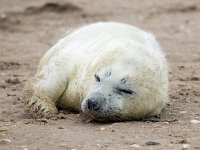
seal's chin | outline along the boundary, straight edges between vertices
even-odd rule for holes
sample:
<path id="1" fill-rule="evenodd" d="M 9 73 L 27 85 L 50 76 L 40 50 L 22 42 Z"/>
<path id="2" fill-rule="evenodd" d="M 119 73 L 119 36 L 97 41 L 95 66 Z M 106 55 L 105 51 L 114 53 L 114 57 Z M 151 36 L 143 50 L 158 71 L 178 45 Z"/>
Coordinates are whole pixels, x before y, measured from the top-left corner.
<path id="1" fill-rule="evenodd" d="M 93 112 L 89 112 L 85 113 L 84 111 L 84 115 L 88 118 L 95 121 L 104 122 L 110 122 L 121 121 L 125 119 L 119 114 L 113 114 L 107 113 L 109 114 L 103 113 L 99 113 L 95 112 L 95 113 Z"/>

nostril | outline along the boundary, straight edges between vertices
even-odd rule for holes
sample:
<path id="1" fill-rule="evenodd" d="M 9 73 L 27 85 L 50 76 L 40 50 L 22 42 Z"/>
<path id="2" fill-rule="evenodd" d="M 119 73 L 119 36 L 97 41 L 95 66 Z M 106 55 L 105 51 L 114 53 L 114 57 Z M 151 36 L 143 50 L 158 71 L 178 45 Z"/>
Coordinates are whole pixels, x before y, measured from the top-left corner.
<path id="1" fill-rule="evenodd" d="M 92 110 L 96 111 L 100 109 L 100 106 L 99 102 L 93 99 L 89 99 L 88 98 L 87 103 L 88 110 L 92 111 Z"/>

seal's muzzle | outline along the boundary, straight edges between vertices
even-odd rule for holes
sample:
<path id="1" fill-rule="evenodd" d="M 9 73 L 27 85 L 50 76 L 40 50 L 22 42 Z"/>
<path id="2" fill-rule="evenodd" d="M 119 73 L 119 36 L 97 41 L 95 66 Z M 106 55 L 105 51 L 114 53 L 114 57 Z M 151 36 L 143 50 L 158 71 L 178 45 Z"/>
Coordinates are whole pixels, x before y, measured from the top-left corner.
<path id="1" fill-rule="evenodd" d="M 87 111 L 94 112 L 101 110 L 103 105 L 104 105 L 104 104 L 106 100 L 104 96 L 102 94 L 98 93 L 94 93 L 91 97 L 86 100 L 86 108 L 89 110 Z"/>

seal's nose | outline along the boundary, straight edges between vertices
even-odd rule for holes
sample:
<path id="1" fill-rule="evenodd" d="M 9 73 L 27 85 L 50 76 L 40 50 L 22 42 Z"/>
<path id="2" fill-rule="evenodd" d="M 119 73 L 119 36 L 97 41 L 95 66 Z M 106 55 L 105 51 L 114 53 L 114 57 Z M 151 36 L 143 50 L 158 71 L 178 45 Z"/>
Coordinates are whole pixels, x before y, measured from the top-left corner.
<path id="1" fill-rule="evenodd" d="M 101 107 L 101 105 L 99 101 L 94 99 L 95 98 L 92 98 L 87 100 L 87 104 L 88 110 L 92 111 L 96 111 L 100 109 Z"/>
<path id="2" fill-rule="evenodd" d="M 104 95 L 100 93 L 93 93 L 90 95 L 91 96 L 87 98 L 86 103 L 86 107 L 88 111 L 93 112 L 100 111 L 104 107 L 106 99 Z"/>

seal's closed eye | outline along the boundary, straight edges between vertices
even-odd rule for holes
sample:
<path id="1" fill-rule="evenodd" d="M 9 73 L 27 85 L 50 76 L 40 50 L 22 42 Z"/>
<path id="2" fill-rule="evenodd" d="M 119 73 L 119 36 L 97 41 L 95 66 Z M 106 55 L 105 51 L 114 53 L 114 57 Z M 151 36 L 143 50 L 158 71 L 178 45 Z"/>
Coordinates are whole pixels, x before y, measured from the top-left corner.
<path id="1" fill-rule="evenodd" d="M 133 94 L 133 91 L 129 89 L 116 88 L 116 89 L 119 94 L 123 93 L 127 94 L 131 94 L 129 95 Z"/>

